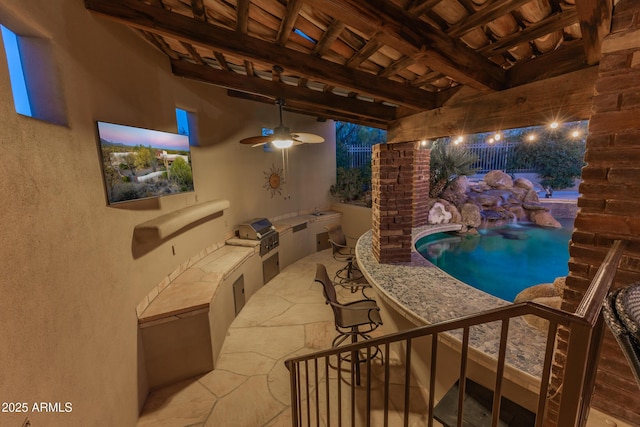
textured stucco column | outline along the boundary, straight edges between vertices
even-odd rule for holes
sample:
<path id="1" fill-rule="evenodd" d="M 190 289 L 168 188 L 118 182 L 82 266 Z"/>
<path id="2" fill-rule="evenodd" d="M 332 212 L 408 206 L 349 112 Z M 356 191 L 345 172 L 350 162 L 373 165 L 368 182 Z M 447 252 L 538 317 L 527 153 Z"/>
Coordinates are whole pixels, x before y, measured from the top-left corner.
<path id="1" fill-rule="evenodd" d="M 380 144 L 373 146 L 372 161 L 372 228 L 372 250 L 377 260 L 382 263 L 390 263 L 407 262 L 411 260 L 412 230 L 414 226 L 426 224 L 426 197 L 428 197 L 429 150 L 419 150 L 414 142 L 392 144 Z"/>
<path id="2" fill-rule="evenodd" d="M 569 274 L 564 292 L 562 310 L 574 312 L 614 239 L 626 238 L 632 241 L 621 261 L 613 287 L 624 287 L 640 279 L 640 245 L 636 242 L 640 231 L 639 202 L 640 180 L 640 51 L 640 17 L 636 0 L 621 0 L 614 8 L 612 32 L 604 39 L 598 77 L 595 86 L 595 94 L 586 147 L 585 159 L 587 166 L 583 169 L 578 204 L 579 209 L 570 246 Z M 640 395 L 627 363 L 612 335 L 606 330 L 599 363 L 595 389 L 591 403 L 595 408 L 636 425 L 640 425 Z M 552 389 L 560 388 L 567 345 L 568 333 L 559 333 Z M 552 418 L 557 412 L 561 397 L 561 391 L 550 401 L 549 410 Z"/>

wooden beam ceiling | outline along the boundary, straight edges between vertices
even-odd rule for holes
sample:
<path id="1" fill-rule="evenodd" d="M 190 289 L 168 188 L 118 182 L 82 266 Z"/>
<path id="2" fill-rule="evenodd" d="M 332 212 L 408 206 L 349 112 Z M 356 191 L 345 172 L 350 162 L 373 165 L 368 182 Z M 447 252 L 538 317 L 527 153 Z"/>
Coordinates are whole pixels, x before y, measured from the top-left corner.
<path id="1" fill-rule="evenodd" d="M 290 71 L 294 71 L 301 76 L 328 84 L 335 84 L 350 90 L 381 99 L 391 103 L 419 109 L 430 109 L 435 107 L 435 97 L 425 91 L 416 89 L 393 81 L 380 79 L 368 73 L 353 69 L 347 69 L 340 65 L 236 32 L 202 22 L 133 0 L 86 0 L 85 4 L 88 9 L 135 28 L 149 31 L 212 50 L 244 57 L 268 66 L 279 65 Z"/>
<path id="2" fill-rule="evenodd" d="M 230 73 L 195 64 L 182 60 L 171 60 L 172 73 L 178 76 L 206 82 L 230 89 L 257 95 L 262 94 L 272 99 L 283 98 L 290 102 L 294 102 L 345 113 L 356 112 L 363 117 L 380 122 L 387 122 L 396 119 L 395 108 L 387 105 L 336 95 L 330 92 L 310 90 L 299 86 L 295 86 L 278 81 L 270 81 L 257 77 L 250 78 L 236 73 Z"/>
<path id="3" fill-rule="evenodd" d="M 462 99 L 507 89 L 581 70 L 600 60 L 602 40 L 610 31 L 613 0 L 585 0 L 561 3 L 557 0 L 495 0 L 479 3 L 472 0 L 298 0 L 237 0 L 233 2 L 219 2 L 211 0 L 84 0 L 87 9 L 133 28 L 154 47 L 168 56 L 175 75 L 215 84 L 257 100 L 287 98 L 290 109 L 321 117 L 346 119 L 382 127 L 410 114 L 437 109 Z"/>

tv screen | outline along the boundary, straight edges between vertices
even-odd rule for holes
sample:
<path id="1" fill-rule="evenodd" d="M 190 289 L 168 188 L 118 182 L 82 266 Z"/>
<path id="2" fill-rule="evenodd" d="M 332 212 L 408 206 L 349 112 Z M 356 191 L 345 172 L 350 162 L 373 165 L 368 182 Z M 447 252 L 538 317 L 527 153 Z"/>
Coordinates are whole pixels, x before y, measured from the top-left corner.
<path id="1" fill-rule="evenodd" d="M 194 190 L 190 156 L 189 137 L 186 135 L 146 129 L 98 121 L 97 125 L 104 180 L 108 202 L 112 204 L 147 198 L 176 194 Z"/>

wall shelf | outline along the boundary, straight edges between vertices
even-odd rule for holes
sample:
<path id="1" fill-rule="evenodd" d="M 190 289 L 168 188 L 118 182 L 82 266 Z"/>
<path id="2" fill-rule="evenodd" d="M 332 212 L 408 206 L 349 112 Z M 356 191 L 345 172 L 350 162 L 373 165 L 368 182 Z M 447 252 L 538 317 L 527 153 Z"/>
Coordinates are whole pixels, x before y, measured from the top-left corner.
<path id="1" fill-rule="evenodd" d="M 221 212 L 231 206 L 229 200 L 213 200 L 184 208 L 158 217 L 135 226 L 134 231 L 134 235 L 136 240 L 141 243 L 145 243 L 155 241 L 160 241 L 188 226 L 208 217 Z"/>

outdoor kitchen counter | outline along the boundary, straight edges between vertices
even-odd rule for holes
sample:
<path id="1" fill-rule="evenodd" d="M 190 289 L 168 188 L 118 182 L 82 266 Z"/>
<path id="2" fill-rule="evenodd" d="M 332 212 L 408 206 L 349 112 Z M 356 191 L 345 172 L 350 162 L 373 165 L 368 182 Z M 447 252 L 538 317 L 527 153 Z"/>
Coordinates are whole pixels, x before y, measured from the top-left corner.
<path id="1" fill-rule="evenodd" d="M 429 262 L 415 250 L 415 244 L 418 239 L 426 235 L 444 231 L 454 231 L 454 224 L 420 226 L 413 230 L 412 262 L 396 264 L 380 264 L 373 254 L 371 245 L 372 231 L 365 232 L 357 242 L 356 253 L 358 264 L 369 282 L 377 289 L 379 297 L 392 309 L 416 326 L 421 326 L 453 319 L 487 310 L 509 305 L 510 303 L 474 288 L 452 277 Z M 521 318 L 511 320 L 509 328 L 509 349 L 506 363 L 525 375 L 533 388 L 541 376 L 545 351 L 545 337 L 543 333 L 525 323 Z M 470 345 L 476 352 L 476 357 L 488 357 L 492 360 L 498 355 L 499 325 L 491 324 L 473 328 L 470 337 Z M 446 337 L 460 342 L 462 335 L 461 331 L 454 331 Z"/>
<path id="2" fill-rule="evenodd" d="M 294 227 L 306 223 L 315 223 L 313 222 L 332 220 L 339 221 L 342 214 L 336 211 L 327 210 L 325 211 L 319 211 L 320 215 L 315 215 L 311 213 L 307 214 L 291 216 L 277 217 L 272 221 L 277 231 L 281 233 Z"/>

